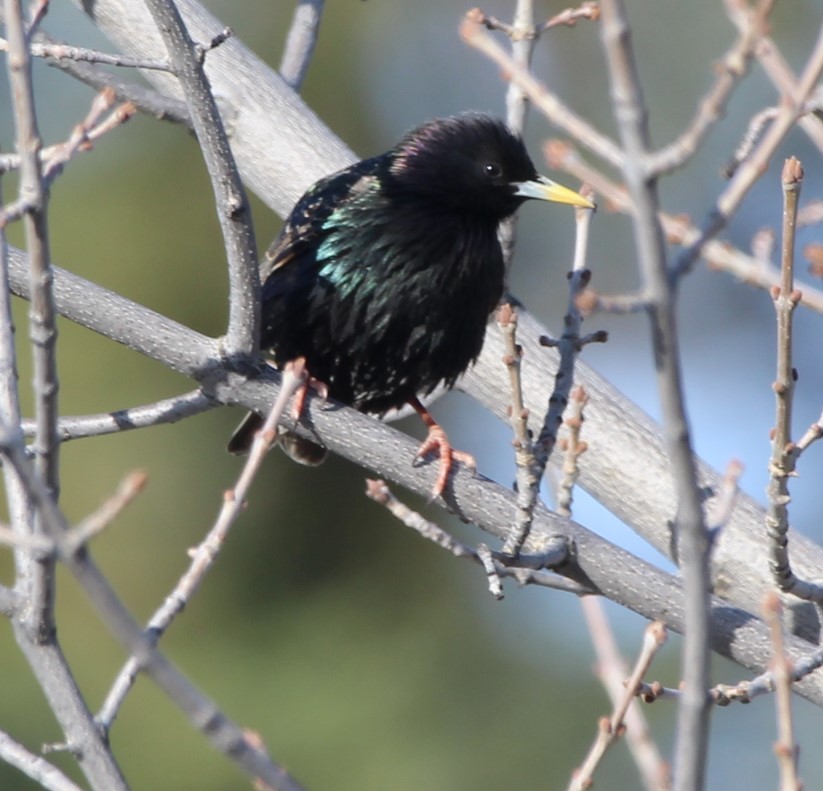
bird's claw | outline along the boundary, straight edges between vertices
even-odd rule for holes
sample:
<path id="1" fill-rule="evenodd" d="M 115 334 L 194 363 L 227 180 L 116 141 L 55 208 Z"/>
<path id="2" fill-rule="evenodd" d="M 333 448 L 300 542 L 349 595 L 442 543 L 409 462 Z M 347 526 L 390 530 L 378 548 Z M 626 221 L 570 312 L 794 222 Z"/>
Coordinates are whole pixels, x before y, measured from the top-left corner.
<path id="1" fill-rule="evenodd" d="M 432 501 L 441 496 L 448 482 L 455 461 L 467 466 L 474 474 L 477 467 L 474 457 L 469 453 L 457 450 L 452 447 L 444 430 L 439 425 L 435 424 L 429 428 L 427 437 L 416 452 L 415 460 L 420 460 L 432 452 L 436 452 L 440 459 L 440 468 L 438 476 L 432 489 Z"/>
<path id="2" fill-rule="evenodd" d="M 304 357 L 300 357 L 285 364 L 285 370 L 289 371 L 295 376 L 304 380 L 295 392 L 290 413 L 295 422 L 299 422 L 302 416 L 309 389 L 315 390 L 321 400 L 321 407 L 328 400 L 329 389 L 327 384 L 311 376 L 306 367 L 306 361 Z"/>

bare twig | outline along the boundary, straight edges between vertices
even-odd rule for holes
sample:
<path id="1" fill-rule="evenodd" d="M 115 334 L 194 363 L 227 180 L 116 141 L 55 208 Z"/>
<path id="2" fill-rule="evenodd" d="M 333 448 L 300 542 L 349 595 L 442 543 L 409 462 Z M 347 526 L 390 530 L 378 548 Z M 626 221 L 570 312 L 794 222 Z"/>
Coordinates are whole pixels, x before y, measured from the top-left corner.
<path id="1" fill-rule="evenodd" d="M 707 528 L 713 537 L 728 523 L 735 505 L 739 491 L 738 484 L 743 471 L 743 464 L 737 460 L 733 460 L 728 463 L 721 487 L 716 493 L 713 501 L 707 513 Z"/>
<path id="2" fill-rule="evenodd" d="M 296 391 L 305 385 L 305 368 L 299 365 L 286 366 L 283 376 L 283 385 L 268 414 L 265 422 L 255 437 L 248 456 L 234 488 L 226 492 L 220 512 L 215 523 L 201 543 L 190 552 L 191 563 L 163 604 L 152 616 L 144 631 L 145 639 L 154 646 L 191 599 L 216 559 L 231 528 L 244 508 L 249 491 L 266 455 L 277 435 L 277 426 L 284 414 L 287 404 Z M 142 668 L 139 656 L 133 655 L 123 666 L 111 688 L 96 719 L 102 731 L 108 733 L 126 697 Z"/>
<path id="3" fill-rule="evenodd" d="M 30 463 L 20 438 L 9 432 L 7 426 L 0 426 L 0 451 L 5 462 L 13 467 L 23 483 L 27 493 L 35 504 L 42 522 L 44 534 L 53 542 L 57 556 L 77 580 L 111 632 L 127 649 L 167 695 L 177 704 L 193 725 L 200 729 L 213 745 L 236 762 L 253 777 L 259 777 L 280 791 L 298 791 L 301 787 L 284 769 L 276 764 L 261 750 L 254 747 L 241 729 L 222 713 L 213 701 L 204 695 L 158 651 L 131 616 L 105 578 L 90 560 L 88 553 L 75 550 L 70 539 L 67 522 L 41 477 Z M 116 789 L 122 786 L 111 784 Z"/>
<path id="4" fill-rule="evenodd" d="M 755 53 L 759 63 L 782 97 L 792 97 L 798 94 L 798 80 L 770 36 L 762 35 Z M 751 23 L 751 19 L 758 11 L 745 0 L 725 0 L 726 11 L 731 21 L 742 33 Z M 817 117 L 803 113 L 799 116 L 798 123 L 819 150 L 823 152 L 823 122 Z"/>
<path id="5" fill-rule="evenodd" d="M 200 54 L 190 37 L 177 8 L 171 0 L 147 0 L 147 5 L 163 39 L 174 71 L 184 88 L 197 135 L 211 181 L 227 257 L 230 288 L 229 319 L 225 340 L 224 352 L 228 358 L 246 358 L 256 350 L 259 328 L 259 281 L 256 246 L 247 197 L 230 149 L 225 129 L 208 81 L 204 73 Z"/>
<path id="6" fill-rule="evenodd" d="M 192 130 L 194 128 L 188 108 L 185 102 L 138 84 L 122 80 L 103 68 L 92 64 L 63 59 L 55 59 L 46 57 L 45 61 L 47 65 L 57 68 L 98 91 L 109 89 L 113 90 L 118 101 L 131 103 L 141 112 L 157 119 L 181 124 Z M 37 43 L 53 46 L 65 46 L 64 44 L 39 30 L 34 38 Z"/>
<path id="7" fill-rule="evenodd" d="M 700 102 L 694 118 L 677 140 L 652 155 L 647 167 L 649 174 L 661 175 L 683 166 L 698 150 L 710 129 L 722 116 L 734 89 L 746 72 L 756 47 L 765 32 L 766 22 L 775 0 L 760 0 L 756 11 L 749 16 L 738 40 L 721 61 L 717 80 Z"/>
<path id="8" fill-rule="evenodd" d="M 0 589 L 0 608 L 10 617 L 17 641 L 37 680 L 66 738 L 77 751 L 79 765 L 89 781 L 115 791 L 125 791 L 125 782 L 107 744 L 103 743 L 58 644 L 54 631 L 43 633 L 41 615 L 31 607 L 48 598 L 48 587 L 54 579 L 50 574 L 52 562 L 23 550 L 15 553 L 17 576 L 14 590 Z M 13 319 L 10 302 L 9 252 L 5 237 L 5 228 L 0 224 L 0 421 L 5 426 L 19 427 L 20 417 Z M 34 513 L 24 483 L 13 468 L 3 464 L 3 476 L 12 530 L 22 539 L 27 538 L 48 540 L 46 536 L 34 533 Z M 20 28 L 20 4 L 7 3 L 3 13 L 11 11 L 11 22 Z M 31 286 L 27 265 L 21 273 L 21 281 Z"/>
<path id="9" fill-rule="evenodd" d="M 40 151 L 42 145 L 37 122 L 31 75 L 31 65 L 20 0 L 5 0 L 4 6 L 9 49 L 8 66 L 15 122 L 17 150 L 21 158 L 19 198 L 27 205 L 23 218 L 29 261 L 29 279 L 32 297 L 29 314 L 34 373 L 33 377 L 36 427 L 33 449 L 36 454 L 38 472 L 49 489 L 56 494 L 59 488 L 59 443 L 56 430 L 58 415 L 58 386 L 56 359 L 56 315 L 53 298 L 51 260 L 49 248 L 47 213 L 48 191 L 41 168 Z M 29 629 L 47 640 L 55 628 L 53 610 L 54 570 L 51 558 L 44 558 L 38 563 L 32 563 L 31 558 L 18 553 L 18 581 L 25 581 L 30 603 L 28 614 Z M 36 518 L 34 526 L 35 532 L 41 532 Z"/>
<path id="10" fill-rule="evenodd" d="M 317 40 L 324 6 L 324 0 L 298 0 L 290 29 L 288 33 L 279 69 L 280 74 L 289 86 L 294 90 L 299 92 L 312 57 Z"/>
<path id="11" fill-rule="evenodd" d="M 543 31 L 558 26 L 566 26 L 573 27 L 581 20 L 590 20 L 595 21 L 599 19 L 600 15 L 599 3 L 592 0 L 588 0 L 577 7 L 570 7 L 552 16 L 544 23 L 540 27 Z"/>
<path id="12" fill-rule="evenodd" d="M 91 539 L 112 524 L 124 509 L 145 487 L 148 477 L 144 471 L 135 471 L 126 476 L 120 484 L 114 495 L 109 498 L 94 512 L 77 524 L 71 531 L 67 539 L 67 550 L 73 554 L 88 544 Z"/>
<path id="13" fill-rule="evenodd" d="M 512 24 L 506 32 L 511 41 L 512 58 L 525 70 L 529 70 L 534 50 L 538 42 L 540 33 L 535 24 L 534 4 L 532 0 L 516 0 Z M 520 136 L 524 135 L 529 106 L 528 97 L 516 82 L 510 81 L 506 93 L 506 120 L 509 127 L 514 133 Z M 499 237 L 507 271 L 512 264 L 517 235 L 518 215 L 514 214 L 502 223 L 499 230 Z"/>
<path id="14" fill-rule="evenodd" d="M 575 257 L 572 270 L 569 274 L 570 294 L 567 313 L 564 319 L 564 332 L 556 344 L 559 348 L 561 360 L 555 378 L 555 383 L 537 440 L 533 443 L 527 427 L 528 412 L 524 406 L 520 380 L 520 350 L 515 339 L 516 320 L 512 311 L 505 306 L 500 313 L 499 325 L 506 343 L 505 363 L 509 372 L 512 399 L 510 417 L 515 436 L 517 476 L 517 507 L 512 531 L 503 548 L 504 552 L 513 556 L 518 554 L 528 536 L 543 474 L 557 438 L 557 434 L 574 380 L 574 364 L 581 347 L 580 330 L 582 315 L 578 307 L 579 297 L 588 284 L 591 274 L 585 267 L 589 227 L 592 209 L 575 209 L 576 227 Z"/>
<path id="15" fill-rule="evenodd" d="M 43 788 L 49 791 L 81 791 L 81 787 L 73 782 L 54 766 L 39 756 L 32 753 L 4 732 L 0 730 L 0 758 L 6 763 L 13 766 Z"/>
<path id="16" fill-rule="evenodd" d="M 689 271 L 701 253 L 702 246 L 724 228 L 754 184 L 764 173 L 772 156 L 799 119 L 803 119 L 805 105 L 816 88 L 823 71 L 823 28 L 821 28 L 817 40 L 795 89 L 784 96 L 780 109 L 763 137 L 752 152 L 750 157 L 741 164 L 731 181 L 718 197 L 713 207 L 704 221 L 697 238 L 681 251 L 672 266 L 671 275 L 675 280 Z"/>
<path id="17" fill-rule="evenodd" d="M 614 709 L 618 707 L 626 694 L 626 666 L 617 646 L 600 599 L 593 597 L 582 597 L 580 603 L 597 657 L 597 674 L 608 694 Z M 642 782 L 647 791 L 665 791 L 671 786 L 670 768 L 662 756 L 651 735 L 647 721 L 638 703 L 634 701 L 626 708 L 625 719 L 627 745 L 639 770 Z"/>
<path id="18" fill-rule="evenodd" d="M 483 28 L 483 14 L 475 9 L 467 14 L 460 28 L 460 35 L 466 43 L 477 49 L 500 66 L 506 76 L 517 83 L 532 102 L 556 125 L 599 156 L 616 167 L 620 167 L 621 153 L 619 147 L 569 108 L 556 96 L 519 64 Z"/>
<path id="19" fill-rule="evenodd" d="M 781 612 L 782 608 L 778 594 L 771 591 L 763 600 L 763 613 L 770 630 L 774 647 L 773 670 L 775 685 L 775 698 L 778 738 L 774 747 L 778 762 L 780 777 L 779 791 L 801 791 L 802 785 L 798 778 L 797 771 L 798 748 L 795 740 L 791 708 L 792 685 L 792 670 L 791 663 L 785 652 Z"/>
<path id="20" fill-rule="evenodd" d="M 220 370 L 219 350 L 215 341 L 160 314 L 64 270 L 55 267 L 56 295 L 60 314 L 203 384 L 217 401 L 259 411 L 268 409 L 279 391 L 279 377 L 266 371 L 251 378 Z M 597 431 L 599 460 L 594 457 L 580 471 L 590 484 L 597 479 L 598 464 L 609 463 L 604 473 L 618 489 L 623 515 L 663 551 L 670 549 L 670 532 L 662 538 L 652 529 L 669 518 L 675 503 L 665 486 L 651 501 L 635 491 L 650 474 L 666 479 L 664 458 L 654 424 L 589 368 L 577 364 L 595 409 L 589 410 L 587 433 Z M 680 580 L 571 521 L 558 518 L 538 503 L 531 540 L 564 534 L 575 549 L 574 562 L 557 570 L 650 619 L 661 618 L 675 631 L 684 629 Z M 333 411 L 312 410 L 311 429 L 295 427 L 305 438 L 319 438 L 330 450 L 425 496 L 429 494 L 437 471 L 413 468 L 408 462 L 417 448 L 416 442 L 384 424 L 338 403 Z M 712 601 L 712 648 L 759 672 L 769 649 L 765 628 L 749 614 L 750 590 L 758 591 L 764 583 L 757 567 L 743 562 L 737 545 L 733 555 L 718 553 L 728 574 L 737 570 L 746 575 L 746 585 L 725 590 L 724 601 Z M 452 481 L 449 504 L 465 519 L 504 541 L 515 504 L 514 494 L 506 487 L 458 470 Z M 505 408 L 499 395 L 500 341 L 496 330 L 486 338 L 486 349 L 463 386 L 501 417 Z M 762 548 L 748 536 L 762 524 L 762 509 L 743 495 L 727 530 L 756 557 Z M 23 252 L 9 248 L 10 285 L 15 293 L 26 298 L 29 292 Z M 816 632 L 816 621 L 798 613 L 794 650 L 800 655 L 812 649 L 809 641 Z M 550 376 L 556 360 L 548 349 L 545 360 L 537 360 L 529 377 L 536 389 Z M 527 311 L 520 311 L 520 330 L 534 345 L 544 330 Z M 800 682 L 798 693 L 823 704 L 823 685 L 813 678 Z M 793 539 L 804 550 L 804 564 L 823 562 L 819 548 L 800 534 Z M 615 456 L 612 442 L 616 431 L 619 438 L 630 436 L 626 456 Z M 701 474 L 707 485 L 719 485 L 719 475 L 701 463 Z M 532 410 L 541 408 L 536 398 L 530 398 Z"/>
<path id="21" fill-rule="evenodd" d="M 158 60 L 134 58 L 117 54 L 111 54 L 90 49 L 54 42 L 49 43 L 35 40 L 30 44 L 29 49 L 31 56 L 41 58 L 49 58 L 55 60 L 67 60 L 128 68 L 167 71 L 171 71 L 171 67 L 167 60 Z M 0 51 L 8 51 L 8 42 L 0 37 Z"/>
<path id="22" fill-rule="evenodd" d="M 587 449 L 586 443 L 581 441 L 580 437 L 584 418 L 583 413 L 588 399 L 583 387 L 578 386 L 571 390 L 569 408 L 564 418 L 564 422 L 568 430 L 568 436 L 561 440 L 560 447 L 564 452 L 560 479 L 557 486 L 557 510 L 559 514 L 570 516 L 573 498 L 573 490 L 578 477 L 579 470 L 578 463 L 579 458 Z"/>
<path id="23" fill-rule="evenodd" d="M 107 89 L 100 93 L 93 102 L 89 113 L 82 123 L 77 125 L 66 142 L 50 149 L 48 157 L 44 156 L 44 178 L 47 185 L 53 182 L 73 156 L 80 151 L 89 150 L 92 142 L 126 122 L 134 115 L 136 108 L 130 103 L 122 104 L 101 121 L 100 118 L 114 105 L 115 97 L 113 90 Z"/>
<path id="24" fill-rule="evenodd" d="M 30 38 L 38 29 L 48 10 L 50 0 L 31 0 L 29 11 L 29 19 L 25 29 L 27 38 Z"/>
<path id="25" fill-rule="evenodd" d="M 92 415 L 61 417 L 58 423 L 58 435 L 61 442 L 177 422 L 182 419 L 200 414 L 219 405 L 200 388 L 185 394 L 144 405 Z M 35 421 L 23 419 L 21 425 L 25 436 L 33 435 Z"/>
<path id="26" fill-rule="evenodd" d="M 533 0 L 516 0 L 512 25 L 508 32 L 512 45 L 512 58 L 523 71 L 529 71 L 533 53 L 539 38 L 540 32 L 535 24 L 535 17 Z M 506 95 L 507 123 L 514 133 L 520 135 L 524 133 L 528 110 L 528 98 L 520 86 L 512 80 L 508 87 Z"/>
<path id="27" fill-rule="evenodd" d="M 544 148 L 550 167 L 564 171 L 587 183 L 591 184 L 596 193 L 604 198 L 606 207 L 628 215 L 632 213 L 632 202 L 624 186 L 613 181 L 583 161 L 574 147 L 560 140 L 551 140 Z M 766 267 L 761 260 L 745 253 L 724 241 L 708 240 L 703 245 L 699 253 L 711 269 L 726 272 L 748 284 L 761 289 L 769 290 L 780 282 L 780 270 L 771 266 Z M 699 239 L 700 231 L 688 217 L 661 212 L 660 220 L 668 241 L 678 245 L 691 245 Z M 619 312 L 630 312 L 647 307 L 647 295 L 641 293 L 637 296 L 623 297 L 600 296 L 593 307 Z M 823 314 L 823 290 L 805 286 L 801 296 L 801 305 Z"/>
<path id="28" fill-rule="evenodd" d="M 797 458 L 812 444 L 823 436 L 823 412 L 816 422 L 812 424 L 798 441 L 794 445 L 794 450 L 793 455 Z"/>
<path id="29" fill-rule="evenodd" d="M 582 764 L 573 774 L 567 791 L 582 791 L 591 786 L 593 774 L 608 749 L 625 732 L 626 726 L 625 721 L 626 713 L 633 700 L 637 686 L 641 683 L 657 651 L 667 638 L 667 631 L 661 622 L 653 622 L 645 629 L 642 647 L 630 677 L 626 682 L 625 687 L 615 704 L 611 716 L 601 718 L 598 724 L 598 732 L 594 742 Z"/>
<path id="30" fill-rule="evenodd" d="M 504 304 L 498 312 L 497 323 L 503 336 L 506 350 L 503 360 L 509 374 L 509 382 L 511 394 L 510 421 L 514 435 L 513 444 L 515 452 L 517 503 L 510 541 L 504 545 L 504 552 L 513 555 L 519 550 L 528 533 L 539 488 L 541 472 L 536 465 L 531 434 L 528 428 L 528 413 L 523 402 L 520 373 L 522 350 L 516 341 L 516 330 L 517 312 L 508 304 Z"/>
<path id="31" fill-rule="evenodd" d="M 69 141 L 40 149 L 40 159 L 47 175 L 51 180 L 58 174 L 60 169 L 77 151 L 91 151 L 91 143 L 129 119 L 137 109 L 131 104 L 127 103 L 120 106 L 103 121 L 89 127 L 89 117 L 75 129 Z M 16 153 L 0 154 L 0 172 L 8 172 L 20 168 L 20 157 Z M 2 217 L 10 219 L 9 208 L 5 206 Z M 102 93 L 94 103 L 95 104 L 102 98 Z M 113 98 L 113 92 L 107 96 Z"/>
<path id="32" fill-rule="evenodd" d="M 751 679 L 743 680 L 735 685 L 717 684 L 709 690 L 709 699 L 716 705 L 723 707 L 735 702 L 748 703 L 760 696 L 773 693 L 777 684 L 773 670 L 769 670 Z M 823 667 L 823 648 L 819 648 L 800 659 L 792 662 L 789 667 L 791 684 L 795 684 L 810 674 Z M 650 684 L 641 684 L 636 694 L 648 703 L 661 699 L 679 699 L 682 690 L 665 687 L 657 681 Z"/>
<path id="33" fill-rule="evenodd" d="M 747 129 L 729 161 L 723 168 L 721 172 L 722 176 L 728 179 L 733 177 L 741 163 L 748 158 L 756 145 L 762 137 L 765 128 L 776 116 L 779 108 L 769 107 L 757 113 L 750 119 Z"/>
<path id="34" fill-rule="evenodd" d="M 614 110 L 624 148 L 622 169 L 634 206 L 632 217 L 642 281 L 650 303 L 648 311 L 663 421 L 664 441 L 669 458 L 677 498 L 676 535 L 678 558 L 683 580 L 687 625 L 683 643 L 682 662 L 685 691 L 679 708 L 674 787 L 678 791 L 698 791 L 703 787 L 708 741 L 709 707 L 705 691 L 709 685 L 709 593 L 711 582 L 708 558 L 709 546 L 683 393 L 673 287 L 668 268 L 662 230 L 659 221 L 659 204 L 656 179 L 650 178 L 645 167 L 650 144 L 646 110 L 632 49 L 626 10 L 622 0 L 603 0 L 601 32 L 608 63 Z"/>
<path id="35" fill-rule="evenodd" d="M 114 101 L 114 94 L 109 90 L 105 90 L 94 99 L 87 118 L 76 126 L 66 142 L 46 149 L 38 148 L 37 158 L 41 171 L 43 189 L 47 191 L 54 180 L 78 151 L 90 148 L 91 140 L 118 126 L 128 120 L 135 111 L 131 105 L 123 105 L 109 115 L 105 121 L 100 122 L 100 118 L 111 108 Z M 39 199 L 37 193 L 22 192 L 17 200 L 3 207 L 0 211 L 0 225 L 5 225 L 37 210 Z M 22 169 L 22 157 L 18 154 L 5 157 L 3 163 L 6 170 L 12 167 Z"/>
<path id="36" fill-rule="evenodd" d="M 494 552 L 482 543 L 476 550 L 456 539 L 437 525 L 424 518 L 396 498 L 383 480 L 367 479 L 366 496 L 386 508 L 394 516 L 405 525 L 447 551 L 455 557 L 468 558 L 485 569 L 491 593 L 498 599 L 503 598 L 499 577 L 514 577 L 521 585 L 538 584 L 561 589 L 583 596 L 587 590 L 585 586 L 573 583 L 570 587 L 567 580 L 559 585 L 561 578 L 543 573 L 537 568 L 525 565 L 530 561 L 540 568 L 550 568 L 566 562 L 569 556 L 568 544 L 561 538 L 544 547 L 540 555 L 531 557 L 523 556 L 515 558 L 505 552 Z"/>
<path id="37" fill-rule="evenodd" d="M 591 274 L 586 265 L 590 225 L 593 213 L 591 209 L 575 208 L 575 249 L 572 269 L 569 274 L 569 297 L 563 332 L 557 343 L 560 359 L 548 405 L 540 431 L 534 445 L 535 462 L 538 474 L 538 484 L 542 477 L 557 440 L 557 435 L 574 383 L 574 368 L 583 343 L 580 333 L 584 316 L 579 307 L 581 296 L 589 285 Z M 590 188 L 584 185 L 580 194 L 591 196 Z M 604 336 L 593 336 L 592 340 L 604 340 Z"/>
<path id="38" fill-rule="evenodd" d="M 801 295 L 794 287 L 794 254 L 797 207 L 804 172 L 799 161 L 793 157 L 786 161 L 781 178 L 784 200 L 781 263 L 782 278 L 780 286 L 773 289 L 772 294 L 777 317 L 777 374 L 773 386 L 776 402 L 776 414 L 769 468 L 770 476 L 767 491 L 769 502 L 766 519 L 766 527 L 770 542 L 770 566 L 775 582 L 779 589 L 807 600 L 823 603 L 823 586 L 799 579 L 792 570 L 788 546 L 788 505 L 790 501 L 789 480 L 794 474 L 798 455 L 791 439 L 791 417 L 796 374 L 792 364 L 792 317 Z"/>
<path id="39" fill-rule="evenodd" d="M 26 550 L 36 555 L 50 557 L 54 554 L 54 546 L 52 541 L 45 536 L 33 533 L 23 533 L 8 527 L 4 525 L 0 525 L 0 543 L 9 547 Z"/>

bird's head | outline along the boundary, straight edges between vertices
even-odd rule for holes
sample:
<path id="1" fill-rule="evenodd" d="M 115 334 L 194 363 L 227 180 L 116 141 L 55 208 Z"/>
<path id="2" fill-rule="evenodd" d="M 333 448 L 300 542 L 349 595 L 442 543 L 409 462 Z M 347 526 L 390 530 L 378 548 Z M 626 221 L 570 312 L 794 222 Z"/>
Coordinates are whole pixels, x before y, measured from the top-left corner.
<path id="1" fill-rule="evenodd" d="M 503 122 L 486 115 L 473 113 L 442 119 L 435 119 L 409 132 L 391 153 L 390 176 L 393 187 L 399 192 L 420 197 L 446 207 L 484 216 L 499 222 L 512 214 L 526 199 L 537 199 L 593 208 L 593 204 L 581 195 L 538 174 L 521 139 L 510 132 Z"/>

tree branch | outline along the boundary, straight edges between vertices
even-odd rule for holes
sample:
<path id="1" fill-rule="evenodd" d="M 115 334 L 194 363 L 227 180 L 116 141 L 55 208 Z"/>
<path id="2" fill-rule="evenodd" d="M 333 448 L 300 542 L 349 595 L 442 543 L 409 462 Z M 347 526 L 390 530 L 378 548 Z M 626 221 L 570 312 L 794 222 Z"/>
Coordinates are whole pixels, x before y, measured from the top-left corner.
<path id="1" fill-rule="evenodd" d="M 698 791 L 703 788 L 708 745 L 710 707 L 706 691 L 710 685 L 708 639 L 710 630 L 709 593 L 711 582 L 709 570 L 709 546 L 684 399 L 673 287 L 667 267 L 664 237 L 659 221 L 659 203 L 656 178 L 649 175 L 648 162 L 650 147 L 647 112 L 634 59 L 626 10 L 622 0 L 604 0 L 602 4 L 602 38 L 609 68 L 613 107 L 625 153 L 622 169 L 634 206 L 632 220 L 644 293 L 648 294 L 648 311 L 663 424 L 664 442 L 670 464 L 677 500 L 675 522 L 677 557 L 684 584 L 686 626 L 681 661 L 684 689 L 678 712 L 678 733 L 675 748 L 674 791 Z"/>
<path id="2" fill-rule="evenodd" d="M 289 87 L 299 93 L 316 45 L 325 0 L 298 0 L 291 26 L 288 33 L 279 69 L 279 73 Z"/>
<path id="3" fill-rule="evenodd" d="M 172 66 L 186 97 L 196 133 L 210 178 L 227 257 L 229 277 L 229 318 L 224 351 L 228 357 L 240 360 L 256 353 L 259 335 L 260 289 L 257 261 L 257 250 L 247 196 L 232 155 L 225 129 L 200 58 L 173 0 L 147 0 L 147 4 L 160 32 Z"/>

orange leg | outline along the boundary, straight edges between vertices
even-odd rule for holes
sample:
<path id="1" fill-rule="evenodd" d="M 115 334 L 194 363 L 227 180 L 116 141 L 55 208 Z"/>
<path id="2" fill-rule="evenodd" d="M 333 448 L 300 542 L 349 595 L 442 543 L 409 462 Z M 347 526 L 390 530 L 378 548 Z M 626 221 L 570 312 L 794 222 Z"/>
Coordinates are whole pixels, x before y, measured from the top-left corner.
<path id="1" fill-rule="evenodd" d="M 432 499 L 439 497 L 443 492 L 448 481 L 455 460 L 467 465 L 474 471 L 476 467 L 476 462 L 470 454 L 453 449 L 445 432 L 419 400 L 415 397 L 408 402 L 421 417 L 428 430 L 428 436 L 417 451 L 416 458 L 422 458 L 432 451 L 436 451 L 440 458 L 440 470 L 432 492 Z"/>
<path id="2" fill-rule="evenodd" d="M 302 415 L 309 388 L 314 389 L 318 394 L 324 403 L 328 397 L 328 386 L 324 383 L 310 376 L 307 370 L 305 357 L 299 357 L 294 360 L 290 361 L 284 366 L 284 370 L 289 371 L 296 377 L 303 379 L 303 383 L 295 392 L 290 413 L 295 421 L 299 421 Z"/>

